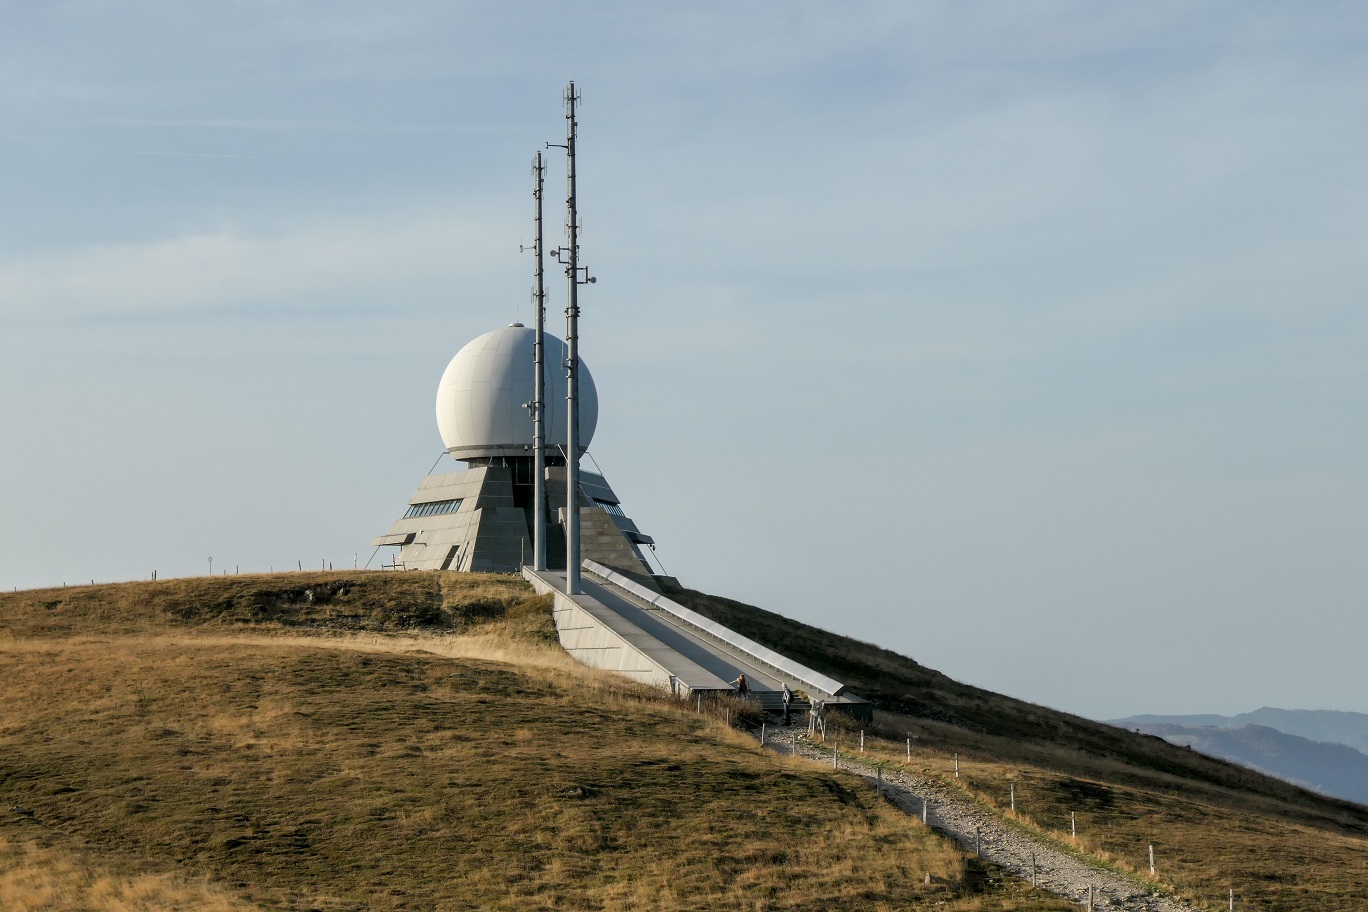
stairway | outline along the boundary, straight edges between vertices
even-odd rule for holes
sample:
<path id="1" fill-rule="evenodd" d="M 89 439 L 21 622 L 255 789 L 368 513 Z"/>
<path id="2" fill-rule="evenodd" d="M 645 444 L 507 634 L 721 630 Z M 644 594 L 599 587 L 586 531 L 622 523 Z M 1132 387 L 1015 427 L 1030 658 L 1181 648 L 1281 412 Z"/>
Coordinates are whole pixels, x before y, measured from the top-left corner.
<path id="1" fill-rule="evenodd" d="M 750 700 L 759 703 L 766 716 L 775 719 L 782 719 L 783 712 L 782 691 L 752 691 L 749 696 Z M 790 705 L 790 722 L 796 724 L 800 719 L 805 725 L 810 706 L 809 701 L 800 699 L 796 693 Z"/>

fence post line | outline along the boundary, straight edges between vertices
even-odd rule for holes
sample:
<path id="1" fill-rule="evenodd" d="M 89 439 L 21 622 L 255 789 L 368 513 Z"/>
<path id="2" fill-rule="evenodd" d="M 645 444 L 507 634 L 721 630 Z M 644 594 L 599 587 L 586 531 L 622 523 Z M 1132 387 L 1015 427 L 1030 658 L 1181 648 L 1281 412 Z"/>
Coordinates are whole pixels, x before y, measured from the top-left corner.
<path id="1" fill-rule="evenodd" d="M 1228 909 L 1233 912 L 1234 908 L 1233 892 L 1233 888 L 1230 888 L 1229 893 L 1229 904 Z"/>
<path id="2" fill-rule="evenodd" d="M 701 713 L 701 692 L 696 695 L 696 713 Z"/>
<path id="3" fill-rule="evenodd" d="M 1094 912 L 1094 889 L 1093 885 L 1088 885 L 1087 906 L 1088 912 Z"/>
<path id="4" fill-rule="evenodd" d="M 839 745 L 833 744 L 833 769 L 839 769 Z"/>
<path id="5" fill-rule="evenodd" d="M 882 770 L 881 766 L 877 768 L 876 779 L 876 796 L 882 796 Z"/>
<path id="6" fill-rule="evenodd" d="M 1153 844 L 1149 844 L 1148 848 L 1149 864 L 1149 871 L 1152 877 L 1155 873 L 1154 847 Z"/>
<path id="7" fill-rule="evenodd" d="M 928 806 L 926 797 L 923 797 L 922 804 L 922 812 L 921 816 L 923 825 L 926 825 L 928 821 Z"/>
<path id="8" fill-rule="evenodd" d="M 981 830 L 979 826 L 975 826 L 975 856 L 981 856 Z"/>
<path id="9" fill-rule="evenodd" d="M 766 726 L 762 720 L 762 724 L 760 732 L 760 746 L 764 746 L 765 742 Z"/>
<path id="10" fill-rule="evenodd" d="M 911 738 L 910 733 L 907 738 L 907 763 L 910 764 L 911 756 Z"/>
<path id="11" fill-rule="evenodd" d="M 1070 813 L 1071 817 L 1071 839 L 1076 841 L 1076 817 L 1075 812 L 1071 811 Z"/>
<path id="12" fill-rule="evenodd" d="M 1031 884 L 1034 889 L 1037 884 L 1036 856 L 1033 852 L 1031 855 Z"/>
<path id="13" fill-rule="evenodd" d="M 1015 796 L 1014 783 L 1009 786 L 1010 788 L 1010 807 L 1011 811 L 1015 812 Z"/>
<path id="14" fill-rule="evenodd" d="M 955 753 L 954 758 L 954 776 L 957 780 L 960 775 L 959 762 L 959 758 L 958 753 Z"/>
<path id="15" fill-rule="evenodd" d="M 863 728 L 860 732 L 860 752 L 863 756 L 864 752 L 864 748 L 865 734 Z"/>

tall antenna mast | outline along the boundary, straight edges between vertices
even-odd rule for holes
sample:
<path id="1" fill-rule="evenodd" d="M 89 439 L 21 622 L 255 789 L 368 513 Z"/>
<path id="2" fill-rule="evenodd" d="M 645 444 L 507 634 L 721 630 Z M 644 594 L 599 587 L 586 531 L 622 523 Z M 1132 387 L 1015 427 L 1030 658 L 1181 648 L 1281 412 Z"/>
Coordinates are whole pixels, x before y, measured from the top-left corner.
<path id="1" fill-rule="evenodd" d="M 567 141 L 564 147 L 567 153 L 567 246 L 554 252 L 557 261 L 564 264 L 568 283 L 566 351 L 567 411 L 566 482 L 567 486 L 566 519 L 566 592 L 573 595 L 581 593 L 579 488 L 578 397 L 578 316 L 577 285 L 597 282 L 578 263 L 578 223 L 576 185 L 576 104 L 579 98 L 572 80 L 565 94 L 567 129 Z"/>
<path id="2" fill-rule="evenodd" d="M 579 487 L 578 332 L 577 285 L 597 282 L 578 262 L 578 236 L 579 228 L 576 187 L 576 142 L 577 126 L 575 111 L 578 97 L 572 80 L 565 93 L 567 129 L 567 143 L 563 146 L 547 143 L 548 148 L 555 146 L 565 148 L 567 153 L 567 246 L 553 251 L 551 256 L 564 265 L 568 283 L 566 350 L 565 366 L 567 381 L 566 510 L 566 593 L 581 594 Z"/>
<path id="3" fill-rule="evenodd" d="M 534 428 L 533 565 L 535 570 L 542 571 L 547 569 L 546 546 L 545 455 L 545 369 L 544 328 L 545 306 L 543 225 L 543 182 L 545 169 L 540 150 L 534 159 L 535 241 L 535 283 L 533 291 L 534 319 L 534 398 L 531 405 Z"/>
<path id="4" fill-rule="evenodd" d="M 577 301 L 578 273 L 578 234 L 576 184 L 576 139 L 577 125 L 575 117 L 576 94 L 572 80 L 565 94 L 567 110 L 567 222 L 568 256 L 566 274 L 568 279 L 567 322 L 567 500 L 566 557 L 567 565 L 566 594 L 580 594 L 580 516 L 578 504 L 579 471 L 578 420 L 578 307 Z"/>

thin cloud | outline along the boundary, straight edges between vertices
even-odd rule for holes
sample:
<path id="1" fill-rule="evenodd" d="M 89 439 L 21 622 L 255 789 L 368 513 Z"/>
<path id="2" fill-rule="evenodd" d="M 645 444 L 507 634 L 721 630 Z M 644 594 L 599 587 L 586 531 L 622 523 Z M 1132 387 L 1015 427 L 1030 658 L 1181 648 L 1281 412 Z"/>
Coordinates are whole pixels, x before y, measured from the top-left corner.
<path id="1" fill-rule="evenodd" d="M 103 245 L 0 265 L 0 319 L 32 321 L 184 312 L 237 304 L 314 301 L 331 293 L 353 297 L 358 287 L 375 289 L 377 306 L 387 303 L 386 289 L 423 279 L 438 280 L 459 273 L 465 282 L 485 272 L 484 264 L 497 255 L 500 236 L 478 220 L 423 218 L 392 226 L 319 226 L 268 238 L 234 231 L 194 234 L 130 245 Z"/>

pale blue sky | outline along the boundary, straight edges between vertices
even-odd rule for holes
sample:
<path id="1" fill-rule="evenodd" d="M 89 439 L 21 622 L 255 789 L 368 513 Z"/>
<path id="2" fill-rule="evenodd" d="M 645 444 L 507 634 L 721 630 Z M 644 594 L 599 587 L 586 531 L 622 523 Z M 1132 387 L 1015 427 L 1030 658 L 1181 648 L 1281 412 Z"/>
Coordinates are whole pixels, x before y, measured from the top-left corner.
<path id="1" fill-rule="evenodd" d="M 604 408 L 592 451 L 669 569 L 686 583 L 886 645 L 963 680 L 1087 715 L 1244 711 L 1263 705 L 1367 711 L 1368 373 L 1368 142 L 1368 13 L 1356 3 L 938 3 L 584 4 L 0 2 L 0 585 L 19 586 L 188 574 L 216 568 L 362 562 L 441 449 L 431 411 L 437 378 L 464 341 L 528 313 L 529 159 L 544 141 L 561 141 L 564 81 L 581 85 L 583 256 L 600 281 L 584 295 L 584 346 Z M 562 164 L 553 160 L 549 198 L 561 196 Z"/>

